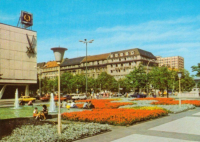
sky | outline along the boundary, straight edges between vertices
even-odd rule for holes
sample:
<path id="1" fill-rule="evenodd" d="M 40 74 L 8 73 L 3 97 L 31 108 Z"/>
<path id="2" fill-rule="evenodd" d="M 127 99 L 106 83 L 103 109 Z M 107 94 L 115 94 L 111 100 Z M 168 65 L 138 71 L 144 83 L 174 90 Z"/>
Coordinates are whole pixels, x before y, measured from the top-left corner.
<path id="1" fill-rule="evenodd" d="M 78 41 L 86 39 L 89 40 L 94 39 L 94 42 L 88 44 L 88 55 L 94 55 L 135 48 L 139 48 L 151 52 L 155 56 L 169 57 L 174 56 L 179 56 L 184 57 L 184 61 L 185 69 L 189 71 L 192 76 L 196 72 L 192 72 L 191 66 L 196 65 L 200 62 L 200 0 L 29 0 L 20 0 L 16 1 L 10 0 L 0 0 L 0 23 L 17 26 L 21 10 L 29 12 L 33 14 L 33 25 L 32 30 L 37 31 L 37 62 L 55 61 L 53 52 L 50 48 L 55 47 L 64 47 L 68 49 L 65 53 L 65 58 L 74 58 L 86 55 L 86 45 Z"/>

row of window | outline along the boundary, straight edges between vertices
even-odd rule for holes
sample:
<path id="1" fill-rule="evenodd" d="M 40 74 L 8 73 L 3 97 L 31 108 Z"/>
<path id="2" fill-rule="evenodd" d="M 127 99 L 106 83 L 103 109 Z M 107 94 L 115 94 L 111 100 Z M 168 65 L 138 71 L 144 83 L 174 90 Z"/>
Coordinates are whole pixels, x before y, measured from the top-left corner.
<path id="1" fill-rule="evenodd" d="M 111 54 L 110 56 L 111 58 L 116 57 L 123 56 L 134 55 L 135 53 L 135 51 L 129 51 L 131 52 L 126 51 L 128 52 L 119 53 Z"/>

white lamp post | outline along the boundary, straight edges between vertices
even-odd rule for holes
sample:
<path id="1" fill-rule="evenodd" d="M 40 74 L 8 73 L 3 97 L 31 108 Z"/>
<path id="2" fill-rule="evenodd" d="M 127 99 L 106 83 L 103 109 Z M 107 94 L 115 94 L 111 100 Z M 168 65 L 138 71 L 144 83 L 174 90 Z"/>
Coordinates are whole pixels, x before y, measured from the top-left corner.
<path id="1" fill-rule="evenodd" d="M 51 48 L 51 50 L 53 50 L 55 58 L 56 63 L 57 61 L 58 67 L 58 133 L 60 136 L 61 132 L 61 119 L 60 104 L 60 63 L 62 62 L 65 51 L 66 49 L 67 51 L 67 48 L 55 47 L 56 48 Z"/>
<path id="2" fill-rule="evenodd" d="M 179 107 L 181 107 L 181 97 L 180 99 L 181 95 L 181 84 L 180 79 L 181 81 L 182 72 L 178 72 L 179 82 Z"/>
<path id="3" fill-rule="evenodd" d="M 80 40 L 78 41 L 80 42 L 84 42 L 82 43 L 86 44 L 86 97 L 87 95 L 87 44 L 90 43 L 91 43 L 95 40 L 91 40 L 87 41 L 87 39 L 84 39 L 84 41 Z"/>

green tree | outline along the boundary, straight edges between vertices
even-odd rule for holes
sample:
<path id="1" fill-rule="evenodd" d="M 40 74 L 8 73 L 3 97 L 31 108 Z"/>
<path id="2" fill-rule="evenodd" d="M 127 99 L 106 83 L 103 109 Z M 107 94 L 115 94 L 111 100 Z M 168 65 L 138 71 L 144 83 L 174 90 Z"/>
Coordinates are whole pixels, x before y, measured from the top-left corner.
<path id="1" fill-rule="evenodd" d="M 192 78 L 187 70 L 181 70 L 182 74 L 181 78 L 180 82 L 181 80 L 181 91 L 191 91 L 194 86 L 195 86 L 195 82 L 193 78 Z M 179 80 L 178 75 L 176 75 L 176 79 L 175 88 L 176 91 L 179 91 Z"/>
<path id="2" fill-rule="evenodd" d="M 97 81 L 98 86 L 100 86 L 101 83 L 101 90 L 110 90 L 113 91 L 116 87 L 117 89 L 116 83 L 117 85 L 116 81 L 117 82 L 114 77 L 110 75 L 105 72 L 103 72 L 98 76 Z"/>
<path id="3" fill-rule="evenodd" d="M 197 66 L 193 66 L 191 67 L 193 72 L 197 72 L 196 75 L 196 76 L 200 76 L 200 64 L 199 62 Z"/>
<path id="4" fill-rule="evenodd" d="M 61 90 L 64 91 L 71 93 L 72 93 L 73 85 L 74 85 L 73 76 L 71 73 L 65 72 L 67 73 L 63 73 L 61 76 L 61 80 L 60 78 L 61 84 Z"/>
<path id="5" fill-rule="evenodd" d="M 152 68 L 152 69 L 149 74 L 150 76 L 151 84 L 155 87 L 153 88 L 158 89 L 162 92 L 164 92 L 164 90 L 167 90 L 167 98 L 168 96 L 168 91 L 171 87 L 172 88 L 173 81 L 172 77 L 173 79 L 173 74 L 171 70 L 170 71 L 167 67 L 161 66 L 163 67 L 156 67 Z"/>
<path id="6" fill-rule="evenodd" d="M 47 78 L 45 77 L 46 78 L 42 79 L 42 92 L 44 92 L 45 93 L 54 91 L 53 88 L 55 88 L 56 84 L 56 80 Z"/>
<path id="7" fill-rule="evenodd" d="M 78 89 L 80 93 L 81 92 L 85 91 L 85 87 L 86 83 L 85 75 L 81 74 L 76 74 L 78 75 L 73 76 L 73 83 L 74 87 L 73 85 L 73 91 L 77 92 L 74 90 Z"/>
<path id="8" fill-rule="evenodd" d="M 120 83 L 120 88 L 122 88 L 124 89 L 119 92 L 125 92 L 123 93 L 128 92 L 130 91 L 130 87 L 129 82 L 128 84 L 125 78 L 122 79 L 119 79 L 117 82 L 119 86 Z"/>
<path id="9" fill-rule="evenodd" d="M 134 67 L 134 70 L 127 75 L 125 81 L 125 82 L 127 85 L 127 89 L 133 88 L 137 88 L 140 91 L 141 88 L 145 88 L 147 84 L 147 77 L 146 75 L 144 66 L 140 65 L 138 67 Z"/>

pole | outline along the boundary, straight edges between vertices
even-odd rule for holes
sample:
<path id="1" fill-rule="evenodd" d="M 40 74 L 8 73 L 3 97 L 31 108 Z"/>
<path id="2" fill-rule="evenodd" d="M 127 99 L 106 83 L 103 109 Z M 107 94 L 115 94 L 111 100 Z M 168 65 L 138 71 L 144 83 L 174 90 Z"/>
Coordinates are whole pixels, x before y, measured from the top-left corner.
<path id="1" fill-rule="evenodd" d="M 180 83 L 181 78 L 179 78 L 179 108 L 181 108 L 181 97 L 180 99 L 181 95 L 181 81 Z"/>
<path id="2" fill-rule="evenodd" d="M 148 86 L 149 88 L 148 83 L 148 76 L 147 78 L 148 73 L 148 69 L 149 63 L 152 61 L 150 60 L 147 65 L 146 80 L 147 82 L 147 97 L 149 95 L 148 90 Z"/>
<path id="3" fill-rule="evenodd" d="M 39 68 L 39 96 L 41 96 L 41 70 Z"/>
<path id="4" fill-rule="evenodd" d="M 60 61 L 58 64 L 58 102 L 59 100 L 58 105 L 58 134 L 61 135 L 61 119 L 60 106 Z"/>
<path id="5" fill-rule="evenodd" d="M 87 95 L 87 39 L 85 39 L 86 45 L 86 97 Z"/>

